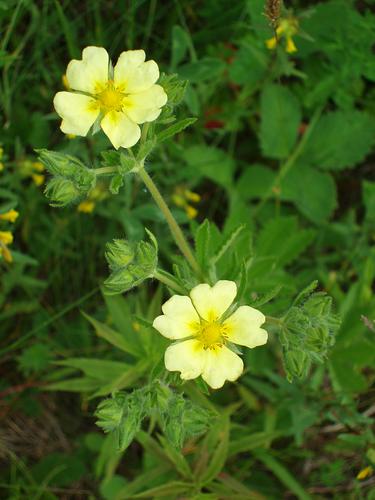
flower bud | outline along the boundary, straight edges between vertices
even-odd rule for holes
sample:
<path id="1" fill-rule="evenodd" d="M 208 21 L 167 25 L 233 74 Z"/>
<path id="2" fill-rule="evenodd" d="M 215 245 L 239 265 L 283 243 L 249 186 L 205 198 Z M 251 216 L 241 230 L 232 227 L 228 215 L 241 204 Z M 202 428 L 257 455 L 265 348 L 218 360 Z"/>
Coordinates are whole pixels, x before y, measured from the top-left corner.
<path id="1" fill-rule="evenodd" d="M 124 409 L 124 405 L 126 398 L 126 396 L 122 394 L 117 394 L 115 398 L 103 400 L 98 406 L 95 415 L 98 419 L 96 423 L 101 428 L 106 432 L 112 431 L 118 428 L 122 421 L 123 417 Z"/>
<path id="2" fill-rule="evenodd" d="M 47 184 L 45 190 L 45 194 L 51 201 L 51 205 L 57 207 L 63 207 L 79 199 L 81 193 L 80 192 L 75 185 L 73 181 L 59 177 L 55 177 L 50 180 Z"/>
<path id="3" fill-rule="evenodd" d="M 63 177 L 69 177 L 75 175 L 77 168 L 86 168 L 78 159 L 72 156 L 44 149 L 40 149 L 42 150 L 37 150 L 40 160 L 49 172 L 54 175 L 59 175 Z"/>

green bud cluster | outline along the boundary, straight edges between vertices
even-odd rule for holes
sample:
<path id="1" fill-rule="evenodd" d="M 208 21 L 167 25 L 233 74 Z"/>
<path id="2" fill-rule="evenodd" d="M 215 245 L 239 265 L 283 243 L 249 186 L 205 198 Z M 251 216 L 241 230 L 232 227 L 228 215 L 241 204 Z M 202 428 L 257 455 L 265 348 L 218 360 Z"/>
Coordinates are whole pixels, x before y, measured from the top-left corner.
<path id="1" fill-rule="evenodd" d="M 322 362 L 327 355 L 329 348 L 335 343 L 335 336 L 340 324 L 340 320 L 336 315 L 332 313 L 332 298 L 323 293 L 314 293 L 307 298 L 303 297 L 289 309 L 282 322 L 280 340 L 284 353 L 284 364 L 287 374 L 289 380 L 306 376 L 308 372 L 312 362 Z"/>
<path id="2" fill-rule="evenodd" d="M 156 241 L 152 236 L 152 243 L 144 241 L 136 243 L 131 243 L 126 240 L 115 239 L 112 243 L 107 243 L 107 251 L 105 255 L 111 271 L 110 275 L 104 283 L 109 294 L 117 294 L 122 293 L 138 285 L 146 279 L 152 277 L 156 269 L 158 258 Z"/>
<path id="3" fill-rule="evenodd" d="M 187 438 L 201 434 L 206 431 L 214 414 L 200 407 L 185 399 L 182 394 L 175 393 L 166 385 L 157 380 L 128 394 L 120 392 L 99 404 L 95 413 L 97 420 L 96 424 L 106 432 L 115 432 L 119 449 L 123 450 L 129 445 L 140 428 L 144 418 L 154 418 L 159 421 L 161 428 L 169 442 L 176 448 L 181 448 Z"/>
<path id="4" fill-rule="evenodd" d="M 40 160 L 44 165 L 48 172 L 54 176 L 48 182 L 45 189 L 45 194 L 51 201 L 51 206 L 63 207 L 71 203 L 76 202 L 88 193 L 96 185 L 96 175 L 94 170 L 88 168 L 78 159 L 72 156 L 43 149 L 38 151 Z"/>

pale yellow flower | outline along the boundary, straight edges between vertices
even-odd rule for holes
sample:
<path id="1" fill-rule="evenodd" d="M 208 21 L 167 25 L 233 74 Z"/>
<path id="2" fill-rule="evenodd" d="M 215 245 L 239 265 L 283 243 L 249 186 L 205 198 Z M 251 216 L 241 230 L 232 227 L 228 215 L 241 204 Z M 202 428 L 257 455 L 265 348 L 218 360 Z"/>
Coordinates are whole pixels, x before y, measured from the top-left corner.
<path id="1" fill-rule="evenodd" d="M 54 99 L 54 105 L 57 112 L 62 118 L 61 130 L 66 134 L 86 136 L 93 124 L 98 118 L 102 129 L 116 149 L 122 147 L 129 148 L 137 143 L 141 134 L 139 124 L 154 121 L 161 112 L 161 107 L 167 103 L 167 95 L 161 86 L 155 84 L 159 77 L 159 68 L 155 61 L 151 60 L 145 62 L 145 52 L 141 50 L 133 50 L 122 52 L 114 69 L 110 63 L 107 51 L 103 48 L 90 46 L 84 49 L 82 53 L 82 60 L 72 60 L 67 67 L 66 78 L 69 88 L 76 92 L 58 92 Z"/>
<path id="2" fill-rule="evenodd" d="M 14 223 L 17 218 L 19 215 L 19 214 L 16 210 L 12 209 L 2 214 L 0 214 L 0 220 L 8 221 L 9 222 Z"/>
<path id="3" fill-rule="evenodd" d="M 253 348 L 267 343 L 268 333 L 260 327 L 265 321 L 265 316 L 259 311 L 249 306 L 241 306 L 226 318 L 225 314 L 237 295 L 237 287 L 233 281 L 220 280 L 212 287 L 207 284 L 200 284 L 191 290 L 190 297 L 177 295 L 172 296 L 162 307 L 163 315 L 159 316 L 154 320 L 153 325 L 162 335 L 177 342 L 168 347 L 165 353 L 165 365 L 168 371 L 180 371 L 182 379 L 187 380 L 201 376 L 208 385 L 215 389 L 222 387 L 226 380 L 234 381 L 242 374 L 244 366 L 242 360 L 231 348 L 231 343 Z"/>

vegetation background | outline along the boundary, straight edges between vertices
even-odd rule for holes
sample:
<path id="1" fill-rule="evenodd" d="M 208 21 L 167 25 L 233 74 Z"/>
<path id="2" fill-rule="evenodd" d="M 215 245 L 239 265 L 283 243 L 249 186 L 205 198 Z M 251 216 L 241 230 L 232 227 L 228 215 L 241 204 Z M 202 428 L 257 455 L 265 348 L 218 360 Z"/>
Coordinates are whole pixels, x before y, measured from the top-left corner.
<path id="1" fill-rule="evenodd" d="M 286 52 L 287 33 L 281 34 L 276 49 L 268 49 L 266 42 L 274 36 L 262 0 L 212 0 L 56 1 L 9 0 L 0 2 L 1 128 L 0 214 L 14 207 L 20 214 L 14 224 L 0 220 L 0 231 L 13 231 L 12 262 L 0 260 L 0 497 L 14 499 L 136 498 L 255 499 L 300 498 L 375 499 L 374 375 L 375 349 L 375 301 L 373 295 L 375 268 L 375 57 L 375 2 L 371 0 L 286 1 L 281 18 L 294 19 L 296 52 Z M 87 45 L 105 46 L 114 60 L 124 49 L 143 48 L 165 73 L 175 73 L 190 82 L 177 115 L 198 117 L 194 125 L 154 151 L 147 167 L 191 240 L 206 217 L 216 223 L 216 240 L 227 241 L 241 222 L 247 225 L 233 252 L 241 262 L 241 248 L 252 240 L 252 256 L 246 271 L 253 300 L 263 297 L 265 313 L 278 316 L 301 289 L 318 279 L 320 289 L 330 294 L 342 325 L 324 363 L 314 364 L 314 347 L 301 337 L 310 356 L 303 367 L 283 364 L 280 344 L 273 335 L 268 345 L 245 354 L 247 370 L 238 382 L 212 394 L 192 383 L 183 387 L 171 378 L 178 395 L 183 389 L 190 400 L 216 415 L 203 437 L 179 436 L 183 449 L 173 446 L 154 417 L 147 419 L 128 448 L 118 453 L 114 434 L 104 434 L 95 424 L 94 411 L 99 401 L 114 390 L 141 388 L 147 379 L 142 358 L 130 365 L 127 338 L 159 343 L 149 325 L 167 294 L 154 282 L 122 296 L 102 296 L 100 286 L 107 273 L 104 252 L 106 241 L 124 236 L 133 241 L 143 238 L 145 225 L 159 238 L 161 261 L 171 271 L 174 249 L 160 214 L 141 185 L 131 178 L 115 196 L 103 182 L 83 205 L 52 209 L 43 194 L 45 175 L 33 149 L 49 148 L 78 156 L 89 165 L 96 162 L 100 151 L 111 148 L 103 134 L 87 139 L 66 137 L 59 131 L 59 120 L 52 107 L 53 95 L 63 88 L 62 77 L 69 59 L 78 58 Z M 290 383 L 284 374 L 293 369 L 309 374 Z M 142 356 L 157 362 L 159 358 L 146 349 Z M 228 252 L 226 265 L 235 257 Z M 190 423 L 187 408 L 183 418 Z"/>

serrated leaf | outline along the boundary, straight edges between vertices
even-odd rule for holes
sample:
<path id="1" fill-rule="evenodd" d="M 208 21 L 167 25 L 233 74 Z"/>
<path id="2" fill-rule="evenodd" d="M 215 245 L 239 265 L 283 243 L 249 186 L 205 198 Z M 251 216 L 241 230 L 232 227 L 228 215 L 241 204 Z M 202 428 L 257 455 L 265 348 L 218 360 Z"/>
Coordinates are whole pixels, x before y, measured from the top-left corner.
<path id="1" fill-rule="evenodd" d="M 289 89 L 280 85 L 273 84 L 269 84 L 264 87 L 261 97 L 261 115 L 260 138 L 261 147 L 264 155 L 270 158 L 282 159 L 287 158 L 296 142 L 299 125 L 301 121 L 301 112 L 299 102 Z"/>
<path id="2" fill-rule="evenodd" d="M 112 194 L 118 194 L 120 189 L 123 185 L 124 184 L 124 180 L 123 175 L 119 174 L 115 174 L 111 179 L 110 186 L 109 184 L 109 189 Z"/>
<path id="3" fill-rule="evenodd" d="M 97 336 L 104 339 L 112 345 L 136 357 L 140 357 L 140 352 L 137 345 L 129 342 L 123 335 L 113 330 L 105 324 L 100 322 L 94 318 L 82 311 L 83 316 L 94 326 Z"/>
<path id="4" fill-rule="evenodd" d="M 246 227 L 243 223 L 234 229 L 225 239 L 225 242 L 221 246 L 216 252 L 215 254 L 211 256 L 210 260 L 210 264 L 214 265 L 230 250 L 235 246 L 239 238 L 243 231 Z"/>
<path id="5" fill-rule="evenodd" d="M 365 159 L 366 156 L 370 153 L 375 142 L 375 121 L 372 116 L 365 112 L 356 110 L 338 111 L 328 113 L 322 116 L 310 136 L 300 159 L 301 163 L 313 164 L 322 169 L 329 170 L 339 170 L 353 167 Z"/>
<path id="6" fill-rule="evenodd" d="M 160 143 L 172 137 L 176 134 L 180 132 L 192 124 L 196 122 L 197 118 L 196 118 L 190 117 L 192 118 L 186 118 L 179 121 L 168 127 L 157 134 L 157 142 Z"/>
<path id="7" fill-rule="evenodd" d="M 315 168 L 304 165 L 295 165 L 287 174 L 282 181 L 281 186 L 281 199 L 293 201 L 302 214 L 317 224 L 324 222 L 331 216 L 337 204 L 336 184 L 330 174 L 321 172 Z"/>
<path id="8" fill-rule="evenodd" d="M 299 228 L 295 217 L 278 217 L 269 220 L 259 234 L 257 242 L 257 254 L 259 257 L 274 256 L 278 263 L 283 266 L 290 263 L 301 254 L 312 241 L 315 235 L 315 231 L 311 230 L 303 230 Z"/>
<path id="9" fill-rule="evenodd" d="M 224 188 L 228 188 L 232 182 L 232 178 L 235 167 L 235 163 L 232 157 L 219 148 L 203 145 L 195 145 L 184 150 L 184 158 L 191 170 L 191 174 L 195 176 L 204 176 L 212 180 L 216 183 L 223 186 Z"/>

